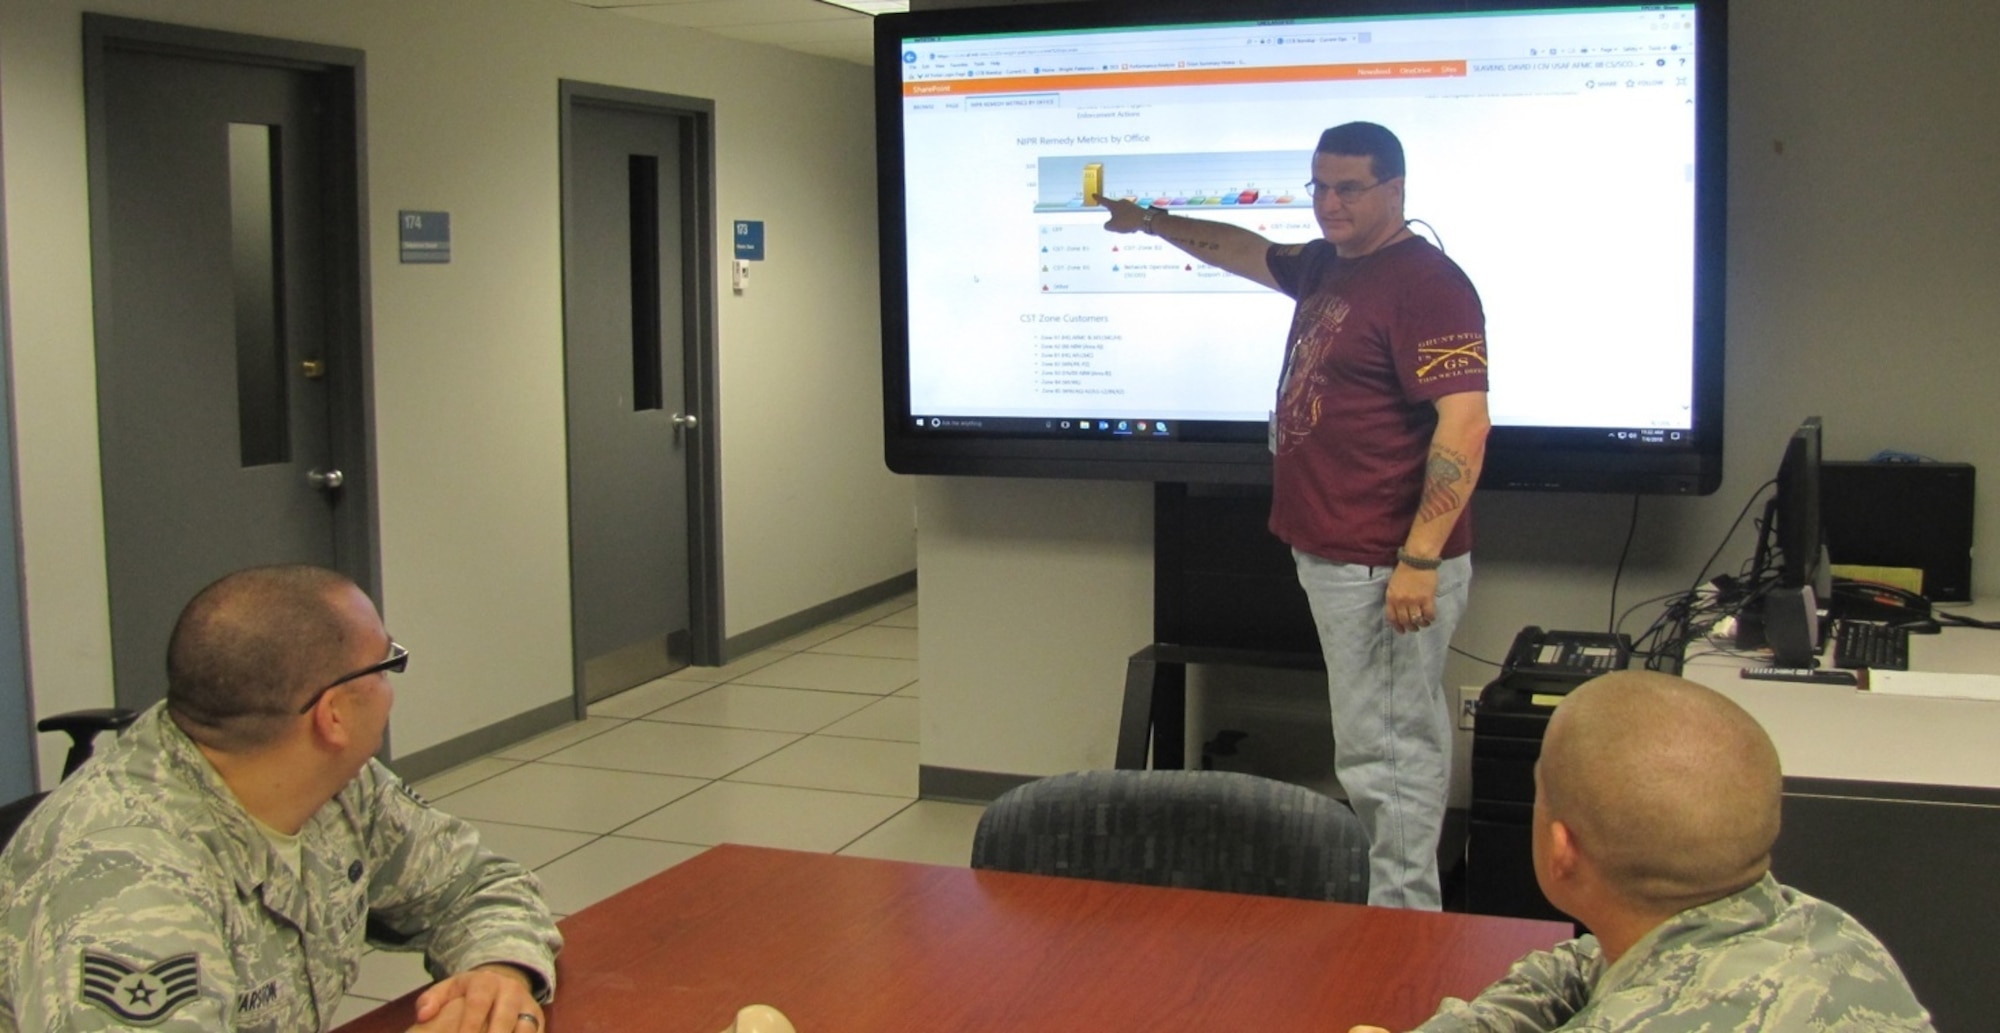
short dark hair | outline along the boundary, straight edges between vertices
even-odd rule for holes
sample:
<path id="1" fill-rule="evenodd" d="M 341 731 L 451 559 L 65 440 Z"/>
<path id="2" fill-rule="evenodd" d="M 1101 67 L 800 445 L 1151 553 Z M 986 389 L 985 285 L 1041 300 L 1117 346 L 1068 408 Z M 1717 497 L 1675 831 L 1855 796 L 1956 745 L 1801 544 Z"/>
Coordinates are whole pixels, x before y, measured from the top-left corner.
<path id="1" fill-rule="evenodd" d="M 1394 133 L 1379 124 L 1356 121 L 1326 129 L 1319 139 L 1315 153 L 1346 156 L 1364 156 L 1371 159 L 1371 170 L 1380 181 L 1405 176 L 1405 159 L 1402 145 Z"/>
<path id="2" fill-rule="evenodd" d="M 345 575 L 313 565 L 255 567 L 229 574 L 203 589 L 184 608 L 173 630 L 167 652 L 167 708 L 178 725 L 199 744 L 227 752 L 250 751 L 271 744 L 296 717 L 296 706 L 322 682 L 337 678 L 350 651 L 351 630 L 334 598 L 340 590 L 355 587 Z"/>

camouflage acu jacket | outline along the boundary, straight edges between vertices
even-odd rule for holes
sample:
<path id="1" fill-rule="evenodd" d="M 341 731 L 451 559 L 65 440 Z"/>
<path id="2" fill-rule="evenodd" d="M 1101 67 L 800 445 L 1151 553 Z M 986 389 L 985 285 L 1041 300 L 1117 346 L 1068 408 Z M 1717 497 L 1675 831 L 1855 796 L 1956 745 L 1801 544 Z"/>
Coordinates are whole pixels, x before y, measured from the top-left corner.
<path id="1" fill-rule="evenodd" d="M 1472 1002 L 1449 999 L 1420 1029 L 1430 1033 L 1542 1031 L 1643 1031 L 1647 1033 L 1733 1033 L 1737 1031 L 1931 1031 L 1931 1022 L 1886 949 L 1857 921 L 1835 906 L 1780 885 L 1768 873 L 1761 881 L 1732 896 L 1682 912 L 1647 935 L 1607 969 L 1595 938 L 1588 935 L 1525 958 Z"/>
<path id="2" fill-rule="evenodd" d="M 561 943 L 532 873 L 481 848 L 473 827 L 429 808 L 386 768 L 374 761 L 302 828 L 302 865 L 296 877 L 193 743 L 155 706 L 110 748 L 38 806 L 0 857 L 0 1030 L 284 1031 L 324 1030 L 357 971 L 366 937 L 378 936 L 382 945 L 423 951 L 434 977 L 490 962 L 510 962 L 538 974 L 544 998 L 554 989 L 554 956 Z"/>

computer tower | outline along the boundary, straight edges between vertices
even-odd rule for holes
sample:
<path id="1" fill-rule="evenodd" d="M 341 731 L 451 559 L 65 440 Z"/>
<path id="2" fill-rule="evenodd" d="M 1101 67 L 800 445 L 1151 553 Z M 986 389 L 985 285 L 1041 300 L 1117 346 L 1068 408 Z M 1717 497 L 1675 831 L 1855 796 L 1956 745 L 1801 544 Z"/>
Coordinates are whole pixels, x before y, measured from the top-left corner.
<path id="1" fill-rule="evenodd" d="M 1476 713 L 1472 758 L 1470 823 L 1466 852 L 1466 910 L 1473 913 L 1558 920 L 1568 920 L 1541 893 L 1532 862 L 1533 807 L 1535 796 L 1534 769 L 1556 697 L 1515 687 L 1504 676 L 1483 688 Z"/>
<path id="2" fill-rule="evenodd" d="M 1834 564 L 1915 568 L 1924 571 L 1923 594 L 1937 603 L 1971 600 L 1971 561 L 1973 531 L 1974 466 L 1962 463 L 1822 462 L 1821 513 L 1826 553 Z"/>

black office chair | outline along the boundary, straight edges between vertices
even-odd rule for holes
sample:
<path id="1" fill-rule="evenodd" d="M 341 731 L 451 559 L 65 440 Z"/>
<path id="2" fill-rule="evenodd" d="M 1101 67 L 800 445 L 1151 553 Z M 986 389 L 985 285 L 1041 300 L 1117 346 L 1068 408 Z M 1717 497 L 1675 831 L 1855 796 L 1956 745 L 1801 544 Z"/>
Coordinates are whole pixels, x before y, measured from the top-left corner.
<path id="1" fill-rule="evenodd" d="M 101 708 L 69 712 L 42 719 L 36 725 L 38 732 L 62 732 L 70 736 L 71 744 L 65 758 L 61 775 L 66 779 L 83 765 L 94 754 L 94 741 L 98 734 L 107 731 L 122 731 L 140 715 L 138 711 L 121 708 Z M 0 806 L 0 847 L 4 847 L 18 828 L 48 793 L 35 793 Z"/>
<path id="2" fill-rule="evenodd" d="M 970 864 L 975 868 L 1332 901 L 1366 902 L 1368 882 L 1367 840 L 1359 819 L 1342 803 L 1303 787 L 1243 773 L 1175 770 L 1097 770 L 1047 777 L 1012 789 L 990 804 L 978 825 Z"/>

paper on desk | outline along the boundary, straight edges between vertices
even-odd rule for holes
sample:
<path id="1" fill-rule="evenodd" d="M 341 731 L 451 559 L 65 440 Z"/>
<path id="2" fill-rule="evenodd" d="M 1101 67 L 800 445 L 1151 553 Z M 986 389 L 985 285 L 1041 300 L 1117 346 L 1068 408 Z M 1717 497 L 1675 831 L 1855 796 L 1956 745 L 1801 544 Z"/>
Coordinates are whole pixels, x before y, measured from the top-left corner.
<path id="1" fill-rule="evenodd" d="M 1884 583 L 1917 594 L 1922 595 L 1924 573 L 1921 569 L 1896 567 L 1832 564 L 1829 572 L 1835 577 Z"/>
<path id="2" fill-rule="evenodd" d="M 1959 699 L 2000 702 L 2000 674 L 1950 673 L 1916 671 L 1870 670 L 1867 674 L 1866 689 L 1876 694 Z"/>

